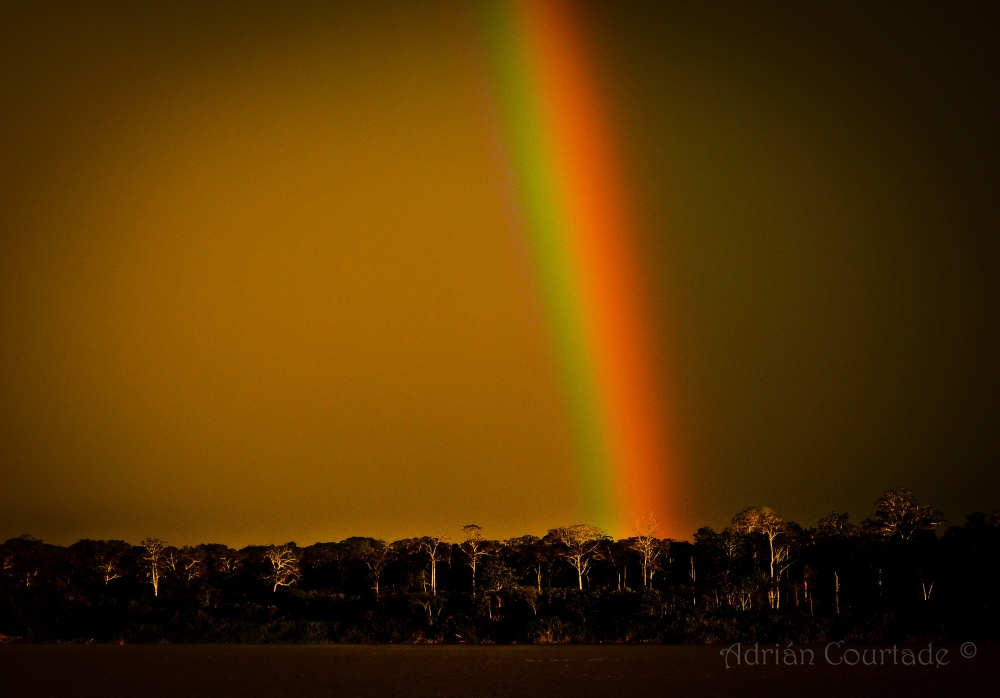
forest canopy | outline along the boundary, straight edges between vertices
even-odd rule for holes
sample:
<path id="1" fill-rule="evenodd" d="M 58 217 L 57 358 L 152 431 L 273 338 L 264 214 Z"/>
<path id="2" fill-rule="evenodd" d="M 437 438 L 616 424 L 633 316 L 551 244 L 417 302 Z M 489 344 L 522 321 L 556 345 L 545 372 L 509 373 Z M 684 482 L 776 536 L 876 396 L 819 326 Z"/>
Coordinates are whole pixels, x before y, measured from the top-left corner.
<path id="1" fill-rule="evenodd" d="M 478 524 L 465 525 L 458 540 L 434 534 L 390 542 L 359 536 L 301 547 L 293 542 L 234 549 L 220 543 L 177 547 L 153 537 L 134 545 L 120 540 L 81 540 L 67 547 L 47 544 L 26 534 L 0 545 L 0 640 L 30 642 L 654 642 L 819 641 L 836 638 L 862 642 L 998 640 L 1000 577 L 1000 512 L 970 514 L 963 525 L 936 532 L 944 517 L 905 488 L 879 496 L 872 515 L 855 525 L 846 513 L 833 512 L 806 529 L 765 506 L 746 508 L 720 531 L 701 527 L 690 542 L 659 538 L 655 519 L 637 522 L 631 536 L 615 540 L 594 526 L 579 524 L 552 529 L 544 535 L 495 540 Z"/>

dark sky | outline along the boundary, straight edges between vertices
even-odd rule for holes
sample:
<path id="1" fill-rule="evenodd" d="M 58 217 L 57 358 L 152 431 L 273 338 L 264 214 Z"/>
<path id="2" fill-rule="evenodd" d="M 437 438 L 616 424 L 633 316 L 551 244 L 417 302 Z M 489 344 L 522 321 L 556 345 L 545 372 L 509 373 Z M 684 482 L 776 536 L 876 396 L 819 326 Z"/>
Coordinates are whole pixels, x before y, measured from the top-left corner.
<path id="1" fill-rule="evenodd" d="M 637 10 L 606 23 L 608 66 L 620 78 L 621 98 L 650 218 L 651 243 L 676 277 L 686 357 L 685 394 L 696 458 L 692 471 L 707 520 L 717 521 L 743 502 L 766 502 L 804 523 L 833 508 L 864 517 L 874 495 L 889 487 L 908 486 L 943 509 L 953 522 L 969 511 L 1000 507 L 998 380 L 1000 349 L 1000 210 L 998 192 L 1000 89 L 996 13 L 982 5 L 829 3 L 825 10 L 789 3 L 762 7 Z"/>
<path id="2" fill-rule="evenodd" d="M 0 7 L 0 539 L 26 532 L 57 543 L 85 537 L 248 543 L 450 532 L 473 520 L 498 537 L 575 522 L 582 510 L 560 396 L 541 324 L 504 220 L 476 93 L 468 14 L 457 4 L 233 5 L 172 4 L 5 4 Z M 672 391 L 688 456 L 687 526 L 723 525 L 737 509 L 762 503 L 807 526 L 833 508 L 863 518 L 882 489 L 908 485 L 956 522 L 968 511 L 1000 509 L 1000 329 L 1000 205 L 1000 52 L 996 14 L 984 5 L 721 4 L 583 4 L 580 9 L 611 106 L 657 294 L 656 317 L 677 376 Z"/>

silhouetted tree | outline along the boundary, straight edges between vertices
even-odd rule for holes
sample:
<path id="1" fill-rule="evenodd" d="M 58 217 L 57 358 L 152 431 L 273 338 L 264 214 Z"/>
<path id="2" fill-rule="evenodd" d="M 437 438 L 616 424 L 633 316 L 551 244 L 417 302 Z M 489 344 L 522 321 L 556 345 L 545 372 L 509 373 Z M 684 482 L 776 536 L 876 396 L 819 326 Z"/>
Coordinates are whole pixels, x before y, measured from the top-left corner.
<path id="1" fill-rule="evenodd" d="M 466 558 L 472 573 L 472 593 L 474 597 L 476 593 L 476 571 L 479 560 L 490 553 L 489 546 L 489 542 L 484 539 L 482 535 L 482 528 L 474 524 L 468 524 L 461 529 L 465 535 L 465 540 L 460 547 Z"/>
<path id="2" fill-rule="evenodd" d="M 529 642 L 534 641 L 823 641 L 833 634 L 879 642 L 931 637 L 949 641 L 1000 641 L 1000 514 L 974 513 L 939 537 L 933 528 L 937 512 L 896 490 L 880 497 L 877 512 L 858 528 L 845 513 L 832 513 L 807 530 L 761 507 L 743 511 L 720 533 L 701 527 L 690 541 L 657 540 L 651 525 L 627 539 L 612 540 L 597 529 L 581 525 L 552 529 L 543 540 L 529 535 L 501 542 L 484 540 L 478 527 L 466 528 L 463 544 L 450 546 L 443 536 L 387 542 L 366 538 L 297 546 L 250 546 L 237 551 L 219 543 L 173 548 L 154 538 L 134 547 L 123 541 L 79 541 L 65 549 L 25 535 L 0 544 L 0 634 L 14 640 L 181 641 L 415 641 Z M 450 571 L 449 552 L 461 556 L 463 566 L 476 554 L 474 590 Z M 629 589 L 627 572 L 646 566 L 644 586 Z M 301 590 L 277 594 L 279 586 L 301 586 Z M 152 582 L 155 600 L 148 597 L 146 583 Z"/>
<path id="3" fill-rule="evenodd" d="M 211 550 L 214 560 L 215 566 L 224 576 L 229 577 L 233 575 L 242 567 L 244 559 L 243 555 L 238 551 L 226 546 L 218 546 L 218 549 Z"/>
<path id="4" fill-rule="evenodd" d="M 656 538 L 655 532 L 660 524 L 651 513 L 641 521 L 634 530 L 634 536 L 631 540 L 630 546 L 639 556 L 642 574 L 643 586 L 648 587 L 651 574 L 655 569 L 655 565 L 661 553 L 660 541 Z"/>
<path id="5" fill-rule="evenodd" d="M 276 593 L 278 586 L 290 586 L 300 580 L 300 557 L 293 543 L 279 546 L 269 546 L 265 551 L 264 555 L 270 566 L 267 576 L 268 581 L 273 585 L 272 591 Z"/>
<path id="6" fill-rule="evenodd" d="M 84 539 L 70 546 L 69 550 L 80 558 L 81 562 L 92 570 L 106 587 L 113 580 L 122 578 L 125 572 L 123 560 L 131 548 L 129 544 L 122 540 L 101 541 Z"/>
<path id="7" fill-rule="evenodd" d="M 372 582 L 374 592 L 378 597 L 380 580 L 392 558 L 392 549 L 384 541 L 367 538 L 350 538 L 344 541 L 353 555 L 364 564 L 368 571 L 368 575 Z"/>
<path id="8" fill-rule="evenodd" d="M 154 589 L 154 596 L 158 596 L 160 579 L 166 568 L 165 551 L 167 547 L 167 543 L 155 538 L 146 538 L 141 545 L 145 550 L 144 561 L 146 570 Z"/>
<path id="9" fill-rule="evenodd" d="M 495 599 L 497 603 L 498 615 L 503 605 L 502 592 L 511 592 L 516 586 L 516 575 L 513 569 L 500 560 L 489 560 L 484 564 L 482 579 L 482 588 L 488 599 L 489 616 L 493 619 L 492 604 L 489 599 Z"/>
<path id="10" fill-rule="evenodd" d="M 204 551 L 196 547 L 186 546 L 181 549 L 176 568 L 178 575 L 188 582 L 196 580 L 204 576 L 207 573 L 206 562 L 207 557 Z"/>
<path id="11" fill-rule="evenodd" d="M 775 511 L 766 507 L 752 507 L 741 512 L 733 518 L 732 523 L 734 530 L 744 534 L 760 533 L 767 539 L 769 551 L 769 575 L 772 581 L 775 577 L 775 542 L 777 538 L 787 532 L 787 526 Z"/>
<path id="12" fill-rule="evenodd" d="M 597 552 L 601 544 L 607 537 L 599 528 L 583 524 L 578 524 L 571 526 L 553 529 L 548 532 L 546 539 L 561 546 L 561 555 L 574 569 L 577 573 L 579 590 L 583 590 L 583 578 L 589 569 L 592 559 Z"/>
<path id="13" fill-rule="evenodd" d="M 437 596 L 437 563 L 443 561 L 447 560 L 450 553 L 449 540 L 447 536 L 440 535 L 436 536 L 428 536 L 420 539 L 420 548 L 427 556 L 430 562 L 430 579 L 431 591 L 433 596 Z"/>
<path id="14" fill-rule="evenodd" d="M 527 573 L 534 577 L 538 594 L 542 593 L 543 572 L 551 557 L 550 547 L 540 538 L 530 535 L 526 535 L 518 538 L 509 539 L 503 543 L 503 548 L 511 552 L 515 557 L 520 569 L 525 569 Z"/>
<path id="15" fill-rule="evenodd" d="M 866 527 L 879 533 L 888 539 L 897 536 L 904 540 L 910 539 L 913 535 L 922 530 L 929 530 L 932 526 L 943 522 L 943 515 L 928 504 L 919 503 L 910 489 L 906 488 L 886 491 L 876 502 L 875 514 L 863 523 Z"/>

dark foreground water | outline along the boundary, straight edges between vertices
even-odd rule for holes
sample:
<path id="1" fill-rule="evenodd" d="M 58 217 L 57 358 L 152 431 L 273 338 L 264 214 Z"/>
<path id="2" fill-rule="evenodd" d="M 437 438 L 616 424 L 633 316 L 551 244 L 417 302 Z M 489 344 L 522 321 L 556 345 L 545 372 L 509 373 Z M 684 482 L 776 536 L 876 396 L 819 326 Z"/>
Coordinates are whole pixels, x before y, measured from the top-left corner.
<path id="1" fill-rule="evenodd" d="M 0 645 L 0 696 L 92 696 L 96 698 L 182 696 L 340 697 L 355 696 L 471 696 L 567 696 L 738 696 L 742 698 L 792 696 L 893 696 L 998 696 L 1000 647 L 978 647 L 973 658 L 960 657 L 960 647 L 933 648 L 941 667 L 893 665 L 891 655 L 883 654 L 884 666 L 833 666 L 826 662 L 823 645 L 812 646 L 816 656 L 813 666 L 773 666 L 773 653 L 766 666 L 745 666 L 745 645 L 738 666 L 731 652 L 729 670 L 718 646 L 665 645 L 657 646 L 592 646 L 244 645 Z M 834 651 L 831 660 L 843 659 Z"/>

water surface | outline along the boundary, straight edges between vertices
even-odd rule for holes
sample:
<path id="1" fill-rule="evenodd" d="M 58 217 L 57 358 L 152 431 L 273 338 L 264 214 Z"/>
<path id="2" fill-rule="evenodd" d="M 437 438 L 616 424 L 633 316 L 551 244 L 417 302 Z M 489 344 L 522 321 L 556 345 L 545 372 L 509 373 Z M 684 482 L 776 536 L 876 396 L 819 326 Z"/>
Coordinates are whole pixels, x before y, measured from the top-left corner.
<path id="1" fill-rule="evenodd" d="M 629 646 L 303 645 L 0 645 L 0 697 L 47 696 L 114 698 L 119 696 L 164 697 L 265 696 L 269 698 L 298 697 L 467 696 L 471 697 L 546 696 L 577 698 L 588 696 L 731 696 L 773 698 L 784 696 L 870 696 L 889 697 L 993 695 L 999 676 L 1000 647 L 979 647 L 974 659 L 961 659 L 957 647 L 949 648 L 950 665 L 939 667 L 862 667 L 830 666 L 822 660 L 823 645 L 815 647 L 818 661 L 812 666 L 738 666 L 727 670 L 718 646 L 667 645 Z"/>

